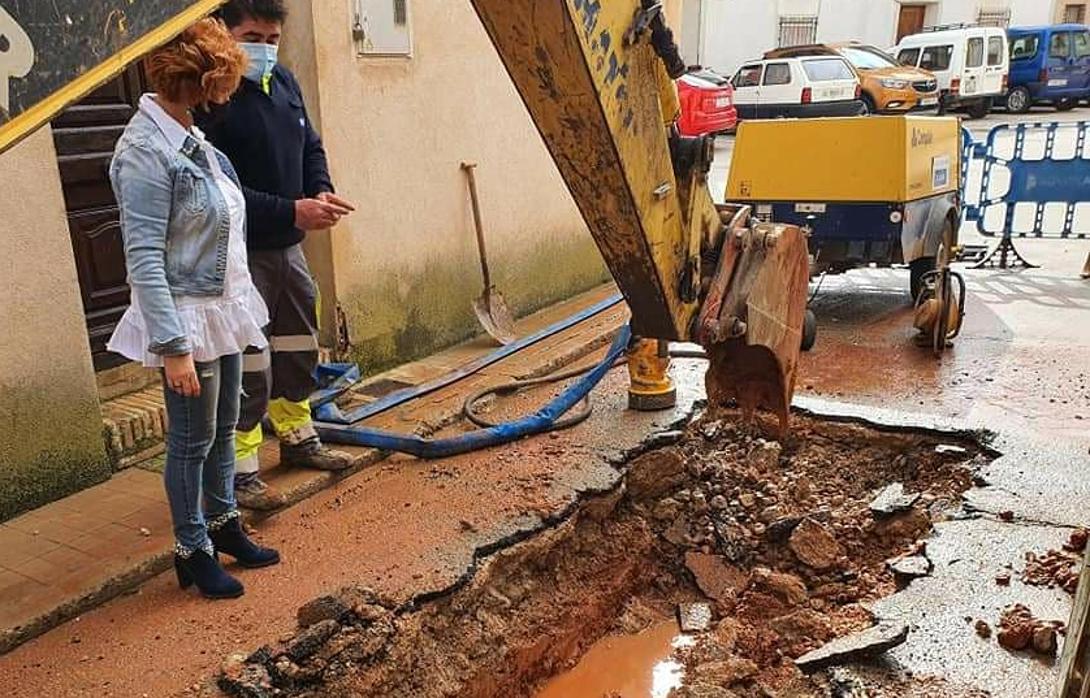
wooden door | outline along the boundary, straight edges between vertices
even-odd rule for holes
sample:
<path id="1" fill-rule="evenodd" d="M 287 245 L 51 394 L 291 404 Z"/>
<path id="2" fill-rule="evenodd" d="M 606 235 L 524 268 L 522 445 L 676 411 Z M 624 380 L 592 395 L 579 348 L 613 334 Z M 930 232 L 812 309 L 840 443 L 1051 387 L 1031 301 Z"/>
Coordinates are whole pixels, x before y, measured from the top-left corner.
<path id="1" fill-rule="evenodd" d="M 899 19 L 897 33 L 897 42 L 906 36 L 919 33 L 923 30 L 925 21 L 926 9 L 926 5 L 902 5 L 900 9 Z"/>
<path id="2" fill-rule="evenodd" d="M 91 349 L 96 370 L 102 370 L 124 363 L 124 359 L 106 351 L 105 345 L 130 302 L 118 211 L 109 181 L 108 170 L 115 144 L 135 110 L 144 88 L 142 72 L 137 66 L 104 85 L 57 117 L 52 124 L 68 218 Z"/>

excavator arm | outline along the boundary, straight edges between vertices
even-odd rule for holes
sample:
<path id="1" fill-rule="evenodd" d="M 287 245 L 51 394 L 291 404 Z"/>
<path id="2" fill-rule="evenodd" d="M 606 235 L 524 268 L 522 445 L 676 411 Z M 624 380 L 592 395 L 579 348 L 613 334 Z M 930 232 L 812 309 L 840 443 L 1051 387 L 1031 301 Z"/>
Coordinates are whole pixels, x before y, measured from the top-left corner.
<path id="1" fill-rule="evenodd" d="M 630 353 L 634 406 L 662 407 L 669 403 L 673 391 L 666 376 L 665 341 L 697 341 L 707 348 L 711 364 L 707 378 L 709 398 L 720 405 L 735 399 L 747 412 L 763 407 L 779 414 L 784 429 L 794 387 L 809 276 L 805 233 L 797 227 L 751 224 L 747 208 L 715 207 L 706 181 L 714 151 L 711 138 L 682 138 L 674 126 L 680 111 L 674 81 L 685 69 L 664 18 L 662 4 L 651 0 L 471 0 L 631 309 L 634 334 L 644 339 Z"/>

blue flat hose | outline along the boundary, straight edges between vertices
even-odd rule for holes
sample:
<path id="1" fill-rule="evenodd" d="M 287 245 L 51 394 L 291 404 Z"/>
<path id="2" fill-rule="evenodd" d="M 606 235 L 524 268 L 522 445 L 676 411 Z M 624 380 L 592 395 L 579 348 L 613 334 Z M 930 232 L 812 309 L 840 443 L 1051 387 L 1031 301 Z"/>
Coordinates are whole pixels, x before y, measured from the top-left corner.
<path id="1" fill-rule="evenodd" d="M 383 451 L 404 453 L 423 459 L 439 459 L 501 445 L 552 430 L 558 420 L 585 398 L 599 383 L 625 353 L 631 338 L 631 328 L 626 325 L 620 331 L 604 360 L 583 377 L 567 388 L 535 414 L 511 422 L 450 437 L 435 439 L 400 434 L 371 428 L 321 422 L 314 424 L 319 434 L 325 442 L 373 448 Z"/>
<path id="2" fill-rule="evenodd" d="M 383 412 L 432 393 L 475 374 L 496 363 L 623 302 L 623 296 L 614 295 L 569 317 L 473 361 L 446 375 L 418 386 L 414 386 L 393 392 L 374 402 L 357 408 L 346 414 L 333 402 L 360 379 L 359 368 L 353 365 L 339 364 L 325 366 L 322 378 L 335 379 L 330 387 L 320 391 L 311 397 L 311 406 L 316 420 L 332 424 L 351 425 L 365 420 Z"/>

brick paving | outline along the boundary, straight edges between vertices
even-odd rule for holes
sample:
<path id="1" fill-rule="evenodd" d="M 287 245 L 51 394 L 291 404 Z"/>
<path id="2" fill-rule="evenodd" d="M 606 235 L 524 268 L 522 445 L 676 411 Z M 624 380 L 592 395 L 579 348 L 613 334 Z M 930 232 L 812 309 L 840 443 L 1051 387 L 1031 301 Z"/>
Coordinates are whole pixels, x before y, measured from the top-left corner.
<path id="1" fill-rule="evenodd" d="M 160 389 L 153 386 L 111 401 L 103 407 L 104 423 L 113 442 L 115 465 L 125 468 L 107 482 L 0 524 L 0 654 L 168 569 L 172 539 L 170 519 L 160 473 L 164 414 Z M 609 336 L 627 319 L 627 307 L 621 303 L 572 328 L 493 365 L 475 375 L 416 401 L 369 419 L 370 426 L 406 432 L 421 428 L 434 429 L 451 422 L 460 414 L 464 397 L 473 390 L 519 378 L 542 375 L 581 358 L 609 340 Z M 263 476 L 295 503 L 381 459 L 380 454 L 366 449 L 346 449 L 365 456 L 359 469 L 345 475 L 278 467 L 278 444 L 270 438 L 261 449 Z M 431 380 L 496 349 L 483 337 L 370 379 L 418 384 Z M 605 286 L 534 314 L 518 323 L 519 333 L 526 335 L 557 322 L 617 292 L 612 286 Z"/>

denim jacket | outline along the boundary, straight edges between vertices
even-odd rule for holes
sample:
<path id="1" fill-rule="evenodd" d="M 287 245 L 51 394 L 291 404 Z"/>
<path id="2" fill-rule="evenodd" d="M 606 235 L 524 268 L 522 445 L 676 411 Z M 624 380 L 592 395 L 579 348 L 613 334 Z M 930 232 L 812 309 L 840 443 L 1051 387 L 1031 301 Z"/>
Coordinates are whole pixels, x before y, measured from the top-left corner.
<path id="1" fill-rule="evenodd" d="M 149 352 L 161 355 L 183 355 L 193 351 L 176 309 L 174 295 L 217 297 L 224 293 L 230 226 L 229 210 L 204 150 L 192 136 L 169 135 L 142 107 L 132 118 L 117 145 L 110 169 L 110 180 L 119 205 L 129 284 L 144 318 L 150 338 Z M 228 158 L 214 149 L 221 170 L 238 185 L 238 178 Z"/>

